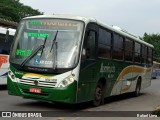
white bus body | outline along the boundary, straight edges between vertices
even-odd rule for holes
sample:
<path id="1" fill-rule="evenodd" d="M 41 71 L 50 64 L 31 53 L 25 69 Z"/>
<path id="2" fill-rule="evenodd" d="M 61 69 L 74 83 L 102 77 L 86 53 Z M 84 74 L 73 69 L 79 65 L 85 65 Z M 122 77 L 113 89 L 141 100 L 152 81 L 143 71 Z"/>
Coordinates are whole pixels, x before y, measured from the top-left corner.
<path id="1" fill-rule="evenodd" d="M 13 40 L 14 34 L 15 36 L 15 31 L 17 30 L 9 28 L 8 29 L 4 27 L 1 27 L 0 25 L 0 85 L 5 85 L 7 82 L 7 78 L 6 80 L 9 64 L 9 57 L 10 47 Z M 8 38 L 6 36 L 7 30 L 9 31 Z"/>

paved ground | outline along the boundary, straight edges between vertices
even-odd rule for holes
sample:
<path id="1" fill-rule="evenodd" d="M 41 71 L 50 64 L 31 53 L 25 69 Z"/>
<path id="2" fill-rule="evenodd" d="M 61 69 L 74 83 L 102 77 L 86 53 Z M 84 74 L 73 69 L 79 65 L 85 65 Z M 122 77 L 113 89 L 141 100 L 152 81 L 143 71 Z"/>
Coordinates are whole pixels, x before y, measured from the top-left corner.
<path id="1" fill-rule="evenodd" d="M 151 111 L 155 109 L 159 104 L 160 106 L 160 79 L 155 79 L 153 80 L 152 81 L 152 85 L 148 88 L 142 91 L 141 95 L 138 97 L 132 97 L 132 95 L 131 94 L 127 94 L 108 98 L 105 100 L 105 104 L 101 106 L 97 107 L 93 107 L 89 104 L 91 103 L 86 103 L 80 104 L 76 106 L 72 106 L 64 104 L 59 104 L 57 105 L 44 102 L 36 101 L 37 100 L 24 99 L 20 97 L 12 96 L 8 95 L 5 87 L 1 88 L 0 93 L 0 111 L 48 111 L 48 113 L 50 113 L 54 111 L 58 111 L 62 112 L 57 114 L 60 114 L 55 117 L 43 118 L 39 118 L 33 120 L 47 120 L 45 119 L 52 120 L 80 120 L 90 120 L 94 119 L 103 120 L 105 119 L 110 120 L 117 120 L 115 119 L 124 120 L 140 120 L 138 119 L 145 120 L 159 120 L 156 118 L 138 118 L 134 117 L 130 118 L 126 117 L 95 117 L 102 113 L 101 111 L 120 111 L 120 113 L 114 112 L 108 114 L 112 116 L 119 114 L 119 116 L 129 116 L 130 112 L 122 112 L 121 111 L 129 111 L 133 112 L 134 111 Z M 82 111 L 89 111 L 89 116 L 95 116 L 93 117 L 78 117 L 83 115 Z M 61 114 L 64 113 L 64 115 L 69 114 L 69 116 L 75 116 L 73 117 L 66 117 Z M 22 119 L 26 120 L 29 118 L 24 118 Z M 13 120 L 18 118 L 12 118 Z M 64 117 L 61 117 L 59 116 L 63 116 Z"/>

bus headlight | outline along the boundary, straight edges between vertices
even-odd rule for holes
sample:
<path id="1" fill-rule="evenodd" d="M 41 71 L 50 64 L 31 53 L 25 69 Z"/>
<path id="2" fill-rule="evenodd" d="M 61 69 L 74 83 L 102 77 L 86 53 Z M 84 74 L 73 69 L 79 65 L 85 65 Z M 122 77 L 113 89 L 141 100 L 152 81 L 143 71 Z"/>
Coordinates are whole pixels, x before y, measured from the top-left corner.
<path id="1" fill-rule="evenodd" d="M 12 74 L 12 72 L 10 71 L 8 71 L 8 75 L 11 76 Z"/>
<path id="2" fill-rule="evenodd" d="M 8 74 L 9 77 L 12 81 L 17 82 L 15 76 L 11 70 L 10 71 L 9 69 Z"/>
<path id="3" fill-rule="evenodd" d="M 75 79 L 74 76 L 72 76 L 72 75 L 62 80 L 60 84 L 57 86 L 62 88 L 63 87 L 65 87 L 70 84 L 74 82 Z"/>

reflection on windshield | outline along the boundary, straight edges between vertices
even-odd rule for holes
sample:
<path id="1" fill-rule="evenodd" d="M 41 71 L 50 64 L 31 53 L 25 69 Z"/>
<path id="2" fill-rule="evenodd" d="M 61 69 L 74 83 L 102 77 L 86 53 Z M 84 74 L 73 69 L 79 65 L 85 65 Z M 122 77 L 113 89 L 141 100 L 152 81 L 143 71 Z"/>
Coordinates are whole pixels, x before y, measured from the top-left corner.
<path id="1" fill-rule="evenodd" d="M 30 20 L 21 22 L 21 26 L 19 28 L 15 42 L 13 48 L 11 55 L 11 62 L 17 64 L 21 65 L 25 60 L 31 56 L 32 56 L 25 64 L 24 66 L 40 67 L 47 68 L 70 68 L 74 67 L 78 60 L 76 59 L 78 58 L 79 46 L 82 33 L 83 25 L 81 22 L 74 21 L 68 20 L 57 20 L 59 19 L 53 20 L 58 22 L 57 26 L 55 25 L 50 27 L 48 24 L 43 24 L 47 21 L 53 21 L 52 19 L 46 20 L 47 19 L 43 20 L 44 19 L 38 20 L 36 19 L 37 23 L 32 21 L 33 26 L 29 24 L 32 22 L 28 21 Z M 44 41 L 45 43 L 45 44 L 44 48 L 39 50 L 33 56 L 33 54 L 40 46 L 44 45 Z M 64 26 L 60 25 L 58 25 L 62 22 Z M 46 36 L 47 37 L 46 42 L 45 41 Z M 41 23 L 39 22 L 37 21 L 41 21 Z"/>
<path id="2" fill-rule="evenodd" d="M 37 49 L 32 52 L 31 53 L 21 64 L 20 66 L 21 68 L 30 60 L 34 57 L 37 53 L 38 52 L 42 49 L 41 56 L 43 53 L 43 51 L 45 47 L 46 39 L 47 41 L 47 35 L 42 46 L 41 44 Z"/>

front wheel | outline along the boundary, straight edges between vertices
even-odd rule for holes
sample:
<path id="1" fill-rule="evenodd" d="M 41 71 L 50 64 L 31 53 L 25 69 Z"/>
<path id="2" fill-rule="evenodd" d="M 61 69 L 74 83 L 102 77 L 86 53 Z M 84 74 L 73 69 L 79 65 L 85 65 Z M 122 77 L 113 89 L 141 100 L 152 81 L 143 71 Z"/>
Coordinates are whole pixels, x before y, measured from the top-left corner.
<path id="1" fill-rule="evenodd" d="M 99 106 L 101 104 L 103 97 L 103 86 L 101 82 L 98 82 L 98 83 L 95 90 L 93 104 L 95 106 Z"/>

